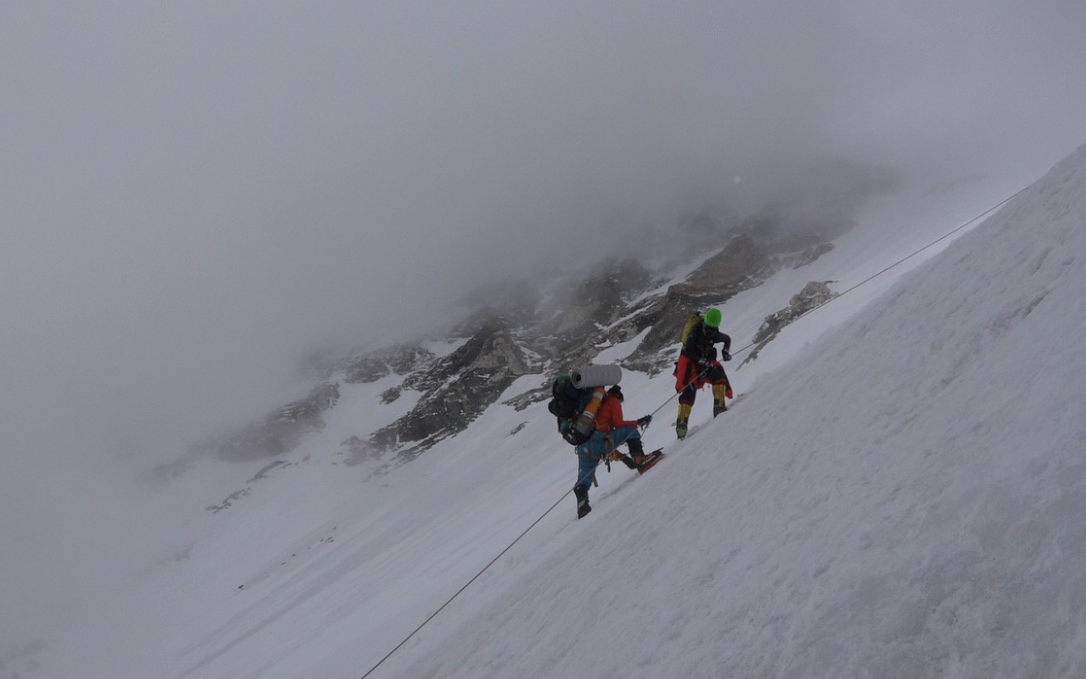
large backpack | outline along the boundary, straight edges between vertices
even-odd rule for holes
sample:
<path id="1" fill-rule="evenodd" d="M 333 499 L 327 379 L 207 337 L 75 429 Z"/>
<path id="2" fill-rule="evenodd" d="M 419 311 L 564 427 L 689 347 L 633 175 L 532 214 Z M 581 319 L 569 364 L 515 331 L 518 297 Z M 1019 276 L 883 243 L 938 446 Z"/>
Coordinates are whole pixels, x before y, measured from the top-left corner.
<path id="1" fill-rule="evenodd" d="M 688 317 L 683 326 L 680 337 L 682 343 L 684 348 L 691 333 L 703 319 L 702 313 L 696 312 Z"/>
<path id="2" fill-rule="evenodd" d="M 694 312 L 685 321 L 680 334 L 680 338 L 682 345 L 682 349 L 686 348 L 687 342 L 691 334 L 694 330 L 703 320 L 703 315 L 699 312 Z M 677 359 L 672 374 L 678 376 L 679 361 Z"/>
<path id="3" fill-rule="evenodd" d="M 580 445 L 590 437 L 586 434 L 574 427 L 575 421 L 584 410 L 592 397 L 593 389 L 579 389 L 573 386 L 571 379 L 568 375 L 562 375 L 554 380 L 552 387 L 552 398 L 548 405 L 548 409 L 557 419 L 558 430 L 563 439 L 572 445 Z"/>

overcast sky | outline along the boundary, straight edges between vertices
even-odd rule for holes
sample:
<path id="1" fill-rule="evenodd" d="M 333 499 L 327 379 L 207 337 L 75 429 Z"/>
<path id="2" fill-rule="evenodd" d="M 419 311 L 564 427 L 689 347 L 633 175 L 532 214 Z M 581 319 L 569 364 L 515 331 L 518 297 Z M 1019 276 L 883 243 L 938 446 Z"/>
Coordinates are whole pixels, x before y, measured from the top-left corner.
<path id="1" fill-rule="evenodd" d="M 86 473 L 116 459 L 140 464 L 161 459 L 216 426 L 249 417 L 293 395 L 291 366 L 300 352 L 323 341 L 367 340 L 434 322 L 456 292 L 487 277 L 518 271 L 581 243 L 599 248 L 622 237 L 615 224 L 653 223 L 723 197 L 749 206 L 827 178 L 821 167 L 851 168 L 839 184 L 887 170 L 933 186 L 1001 172 L 1031 182 L 1086 140 L 1086 5 L 1079 0 L 997 1 L 680 2 L 357 2 L 83 2 L 14 0 L 0 9 L 0 372 L 5 473 L 0 484 L 0 546 L 28 536 L 57 497 L 84 503 Z"/>

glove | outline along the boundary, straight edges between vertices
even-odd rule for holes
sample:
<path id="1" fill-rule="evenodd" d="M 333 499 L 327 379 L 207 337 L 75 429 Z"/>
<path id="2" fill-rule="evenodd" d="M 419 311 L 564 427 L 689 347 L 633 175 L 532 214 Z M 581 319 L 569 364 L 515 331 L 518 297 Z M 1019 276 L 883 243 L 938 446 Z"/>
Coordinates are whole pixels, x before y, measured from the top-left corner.
<path id="1" fill-rule="evenodd" d="M 724 362 L 730 361 L 732 357 L 731 354 L 727 351 L 723 351 L 721 357 Z"/>
<path id="2" fill-rule="evenodd" d="M 643 428 L 650 424 L 652 420 L 652 415 L 647 415 L 638 419 L 637 422 L 638 426 Z"/>
<path id="3" fill-rule="evenodd" d="M 709 368 L 712 364 L 709 358 L 703 357 L 697 360 L 697 365 L 703 368 Z"/>

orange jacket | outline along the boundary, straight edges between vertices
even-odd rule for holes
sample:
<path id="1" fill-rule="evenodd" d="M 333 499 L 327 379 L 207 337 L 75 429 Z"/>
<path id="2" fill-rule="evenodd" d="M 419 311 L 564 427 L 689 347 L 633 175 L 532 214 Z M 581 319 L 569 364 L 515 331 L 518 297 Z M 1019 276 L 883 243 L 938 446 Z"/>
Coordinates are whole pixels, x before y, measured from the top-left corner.
<path id="1" fill-rule="evenodd" d="M 617 398 L 608 394 L 603 399 L 596 415 L 596 431 L 607 434 L 619 427 L 626 426 L 637 426 L 637 421 L 628 421 L 623 419 L 622 405 L 621 401 Z"/>

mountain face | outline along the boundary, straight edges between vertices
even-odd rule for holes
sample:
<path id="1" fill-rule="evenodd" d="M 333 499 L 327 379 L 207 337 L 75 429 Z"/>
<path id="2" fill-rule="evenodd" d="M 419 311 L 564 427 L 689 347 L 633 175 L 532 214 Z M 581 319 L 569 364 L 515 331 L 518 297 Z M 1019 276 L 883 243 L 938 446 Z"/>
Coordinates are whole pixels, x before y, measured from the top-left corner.
<path id="1" fill-rule="evenodd" d="M 756 334 L 753 341 L 755 347 L 743 362 L 745 364 L 755 360 L 759 352 L 775 338 L 784 327 L 809 312 L 829 302 L 838 294 L 831 290 L 828 285 L 834 281 L 811 281 L 798 293 L 792 297 L 788 306 L 766 317 L 765 321 Z"/>
<path id="2" fill-rule="evenodd" d="M 720 677 L 1086 677 L 1085 532 L 1080 518 L 1086 506 L 1086 419 L 1081 399 L 1086 363 L 1075 342 L 1086 322 L 1086 147 L 991 218 L 908 273 L 890 264 L 945 235 L 946 223 L 918 224 L 891 244 L 882 225 L 840 238 L 823 258 L 817 245 L 763 248 L 773 275 L 727 301 L 722 310 L 736 345 L 767 346 L 757 361 L 736 374 L 737 406 L 718 418 L 699 400 L 690 437 L 678 442 L 662 414 L 647 431 L 647 445 L 667 447 L 668 460 L 644 478 L 619 466 L 598 476 L 590 518 L 577 520 L 570 492 L 577 459 L 557 437 L 538 394 L 550 376 L 576 359 L 543 351 L 558 345 L 608 364 L 638 347 L 665 367 L 656 375 L 626 370 L 627 414 L 636 416 L 672 398 L 673 327 L 654 355 L 648 340 L 655 327 L 634 322 L 689 287 L 704 265 L 725 251 L 755 253 L 767 242 L 738 233 L 674 275 L 645 265 L 603 266 L 561 286 L 511 285 L 437 339 L 326 357 L 320 378 L 298 399 L 202 453 L 246 455 L 244 464 L 203 463 L 177 473 L 153 500 L 177 519 L 125 539 L 147 547 L 86 543 L 90 550 L 124 547 L 128 581 L 21 647 L 0 649 L 0 676 L 201 679 L 329 677 Z M 479 415 L 467 431 L 452 436 L 429 405 L 512 378 L 502 394 L 443 406 Z M 667 630 L 663 643 L 616 645 L 616 630 Z M 844 289 L 829 307 L 779 330 L 832 294 L 831 280 Z M 606 316 L 585 322 L 581 303 Z M 70 576 L 80 581 L 87 563 L 75 560 Z"/>
<path id="3" fill-rule="evenodd" d="M 637 339 L 637 348 L 619 363 L 626 369 L 655 375 L 673 366 L 680 328 L 689 314 L 724 302 L 740 292 L 760 285 L 782 268 L 801 268 L 833 248 L 833 243 L 809 236 L 803 239 L 770 236 L 774 231 L 759 223 L 760 230 L 738 227 L 719 236 L 717 250 L 696 260 L 654 271 L 634 258 L 607 260 L 575 276 L 547 282 L 524 280 L 501 285 L 501 292 L 478 294 L 483 303 L 439 338 L 428 338 L 369 351 L 357 350 L 318 361 L 319 380 L 309 395 L 209 446 L 220 459 L 240 461 L 286 455 L 309 434 L 321 431 L 325 414 L 336 406 L 340 384 L 370 383 L 385 379 L 394 383 L 381 394 L 381 404 L 395 404 L 408 393 L 418 397 L 416 403 L 394 421 L 374 431 L 360 431 L 339 444 L 347 465 L 381 459 L 384 470 L 414 460 L 437 443 L 465 430 L 521 376 L 542 375 L 537 385 L 507 399 L 504 403 L 520 411 L 548 397 L 552 376 L 592 362 L 601 351 Z M 776 330 L 831 293 L 824 281 L 816 291 L 801 291 L 792 305 L 765 322 Z M 426 346 L 435 341 L 458 348 L 441 356 Z M 689 273 L 678 277 L 672 272 L 685 268 Z M 759 345 L 773 339 L 768 330 Z"/>
<path id="4" fill-rule="evenodd" d="M 370 435 L 370 445 L 382 451 L 397 450 L 400 461 L 412 460 L 435 443 L 464 429 L 506 390 L 517 377 L 531 372 L 528 359 L 505 318 L 495 318 L 484 326 L 462 346 L 447 357 L 423 366 L 407 375 L 401 388 L 419 391 L 425 395 L 412 410 L 394 423 Z"/>

